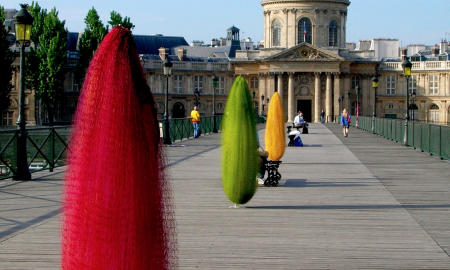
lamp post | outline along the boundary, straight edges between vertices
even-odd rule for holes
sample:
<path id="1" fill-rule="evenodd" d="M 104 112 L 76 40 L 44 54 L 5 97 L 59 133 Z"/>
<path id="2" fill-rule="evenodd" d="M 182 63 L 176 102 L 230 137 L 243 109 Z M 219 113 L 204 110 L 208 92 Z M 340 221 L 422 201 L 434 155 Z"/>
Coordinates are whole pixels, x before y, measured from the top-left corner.
<path id="1" fill-rule="evenodd" d="M 25 97 L 24 90 L 24 79 L 25 57 L 25 47 L 29 46 L 30 42 L 31 27 L 34 19 L 28 11 L 27 9 L 27 5 L 21 3 L 21 9 L 14 18 L 15 22 L 15 29 L 16 41 L 20 47 L 20 71 L 19 94 L 19 114 L 17 122 L 19 130 L 17 145 L 17 171 L 13 178 L 16 180 L 31 180 L 31 175 L 28 167 L 26 145 L 27 136 L 26 129 L 26 121 L 24 107 L 24 101 Z"/>
<path id="2" fill-rule="evenodd" d="M 415 117 L 414 112 L 416 109 L 417 108 L 415 102 L 416 97 L 416 93 L 417 92 L 413 91 L 410 96 L 411 98 L 411 102 L 410 117 L 412 121 L 416 120 Z M 414 108 L 413 106 L 414 104 Z"/>
<path id="3" fill-rule="evenodd" d="M 372 121 L 372 125 L 371 127 L 372 133 L 375 133 L 375 127 L 376 109 L 376 94 L 378 86 L 379 78 L 378 80 L 378 75 L 375 75 L 372 79 L 372 86 L 374 89 L 374 95 L 373 108 Z"/>
<path id="4" fill-rule="evenodd" d="M 219 80 L 217 76 L 213 75 L 212 81 L 213 91 L 213 113 L 212 111 L 213 117 L 213 133 L 218 133 L 216 121 L 216 113 L 215 108 L 216 98 L 215 93 L 216 95 L 216 90 L 218 83 Z"/>
<path id="5" fill-rule="evenodd" d="M 406 78 L 406 110 L 404 130 L 404 139 L 403 144 L 407 146 L 408 138 L 408 130 L 409 112 L 409 80 L 411 76 L 411 72 L 412 64 L 407 57 L 406 57 L 402 64 L 403 72 L 403 74 Z"/>
<path id="6" fill-rule="evenodd" d="M 163 63 L 164 75 L 166 78 L 166 82 L 165 103 L 165 110 L 164 117 L 165 121 L 164 130 L 164 135 L 163 142 L 168 145 L 172 144 L 170 134 L 169 112 L 168 107 L 168 101 L 169 81 L 169 77 L 171 76 L 172 72 L 172 67 L 173 65 L 170 60 L 168 56 L 166 56 L 166 58 Z"/>
<path id="7" fill-rule="evenodd" d="M 261 97 L 261 101 L 262 107 L 261 116 L 264 116 L 265 106 L 264 102 L 265 98 L 265 97 L 263 94 Z"/>
<path id="8" fill-rule="evenodd" d="M 360 91 L 361 89 L 359 83 L 356 88 L 356 95 L 357 99 L 356 110 L 356 121 L 355 126 L 358 127 L 359 127 L 359 116 L 360 112 L 359 99 Z"/>

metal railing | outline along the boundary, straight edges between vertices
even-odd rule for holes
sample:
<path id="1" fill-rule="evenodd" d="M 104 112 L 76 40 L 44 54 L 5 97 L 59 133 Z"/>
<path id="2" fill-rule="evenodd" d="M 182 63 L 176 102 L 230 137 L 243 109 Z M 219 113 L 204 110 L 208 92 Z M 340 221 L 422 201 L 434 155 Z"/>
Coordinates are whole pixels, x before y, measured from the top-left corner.
<path id="1" fill-rule="evenodd" d="M 408 121 L 408 136 L 407 145 L 436 156 L 446 160 L 450 160 L 450 127 L 446 126 L 414 121 Z M 399 119 L 379 118 L 375 118 L 374 125 L 374 133 L 396 142 L 400 143 L 404 143 L 405 125 L 404 120 Z M 360 116 L 358 119 L 358 128 L 372 133 L 372 117 L 364 117 Z M 352 118 L 351 126 L 355 127 L 356 123 L 356 117 Z"/>
<path id="2" fill-rule="evenodd" d="M 68 144 L 71 126 L 57 126 L 53 127 L 27 127 L 27 161 L 29 165 L 30 173 L 45 170 L 53 171 L 54 168 L 66 165 L 67 160 Z M 16 173 L 17 169 L 17 149 L 19 130 L 11 128 L 9 129 L 0 129 L 0 180 L 13 177 Z M 170 119 L 170 130 L 172 141 L 178 141 L 188 139 L 193 137 L 193 126 L 190 118 L 183 118 L 179 119 Z M 201 130 L 202 134 L 207 134 L 213 132 L 214 123 L 213 116 L 202 117 L 201 122 Z M 222 115 L 216 115 L 216 122 L 217 129 L 221 131 Z M 164 122 L 160 120 L 161 134 L 162 138 L 163 132 L 162 126 Z M 262 122 L 266 119 L 258 117 L 258 123 Z"/>
<path id="3" fill-rule="evenodd" d="M 31 173 L 48 169 L 52 172 L 55 167 L 64 166 L 66 163 L 67 143 L 70 135 L 70 126 L 62 126 L 60 127 L 49 127 L 27 128 L 27 161 L 29 165 L 29 169 Z M 17 170 L 17 147 L 19 130 L 15 129 L 0 130 L 0 179 L 10 178 L 10 177 L 14 176 Z"/>

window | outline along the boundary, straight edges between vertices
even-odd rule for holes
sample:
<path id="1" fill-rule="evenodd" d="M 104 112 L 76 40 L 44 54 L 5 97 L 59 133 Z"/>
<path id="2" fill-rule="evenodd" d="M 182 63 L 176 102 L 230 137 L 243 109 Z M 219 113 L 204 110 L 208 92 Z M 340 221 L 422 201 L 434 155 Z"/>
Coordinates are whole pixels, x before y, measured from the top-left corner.
<path id="1" fill-rule="evenodd" d="M 182 75 L 174 75 L 174 91 L 179 94 L 182 93 L 183 93 L 183 79 Z"/>
<path id="2" fill-rule="evenodd" d="M 274 47 L 277 46 L 281 46 L 281 23 L 277 20 L 275 20 L 272 25 L 272 44 Z"/>
<path id="3" fill-rule="evenodd" d="M 437 75 L 430 75 L 429 78 L 429 85 L 430 95 L 437 95 L 439 92 L 439 76 Z"/>
<path id="4" fill-rule="evenodd" d="M 414 93 L 415 94 L 417 94 L 417 75 L 413 75 L 415 76 L 411 76 L 411 78 L 409 80 L 409 93 L 410 95 Z"/>
<path id="5" fill-rule="evenodd" d="M 259 85 L 259 82 L 258 77 L 252 77 L 250 83 L 250 88 L 253 89 L 258 89 Z"/>
<path id="6" fill-rule="evenodd" d="M 298 26 L 298 43 L 306 42 L 307 43 L 312 44 L 312 28 L 311 21 L 307 18 L 303 18 L 299 21 Z"/>
<path id="7" fill-rule="evenodd" d="M 218 94 L 224 95 L 225 93 L 225 78 L 223 76 L 219 76 L 218 78 L 217 93 Z"/>
<path id="8" fill-rule="evenodd" d="M 330 22 L 329 29 L 329 45 L 330 47 L 334 47 L 338 46 L 338 38 L 337 40 L 338 34 L 338 29 L 337 22 L 333 20 L 333 21 Z"/>
<path id="9" fill-rule="evenodd" d="M 351 87 L 352 89 L 356 89 L 358 87 L 356 86 L 361 86 L 360 82 L 360 78 L 357 76 L 353 76 L 352 79 L 352 83 Z"/>
<path id="10" fill-rule="evenodd" d="M 199 92 L 200 94 L 203 90 L 203 76 L 197 76 L 199 75 L 195 76 L 194 77 L 194 93 Z"/>
<path id="11" fill-rule="evenodd" d="M 393 76 L 387 76 L 386 79 L 386 94 L 389 95 L 395 95 L 396 84 L 396 80 L 395 76 L 391 75 Z"/>
<path id="12" fill-rule="evenodd" d="M 13 124 L 13 112 L 11 111 L 7 112 L 3 112 L 2 115 L 2 122 L 1 124 L 5 126 L 12 126 Z"/>
<path id="13" fill-rule="evenodd" d="M 439 123 L 439 108 L 436 104 L 432 104 L 430 107 L 430 109 L 428 115 L 428 121 L 432 123 Z"/>

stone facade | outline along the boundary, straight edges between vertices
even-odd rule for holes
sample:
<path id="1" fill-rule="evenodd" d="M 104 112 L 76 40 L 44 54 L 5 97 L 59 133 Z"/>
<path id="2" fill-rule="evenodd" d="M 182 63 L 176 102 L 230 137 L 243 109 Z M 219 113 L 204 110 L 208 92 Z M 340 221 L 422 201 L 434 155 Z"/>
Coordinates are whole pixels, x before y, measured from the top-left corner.
<path id="1" fill-rule="evenodd" d="M 307 121 L 319 122 L 321 110 L 325 111 L 326 121 L 334 121 L 345 107 L 354 115 L 359 101 L 359 115 L 372 116 L 374 103 L 376 104 L 376 113 L 378 117 L 404 118 L 406 111 L 406 79 L 402 74 L 402 58 L 378 61 L 379 55 L 372 51 L 357 51 L 346 48 L 346 26 L 347 8 L 351 2 L 344 0 L 263 0 L 261 4 L 264 11 L 264 49 L 255 52 L 237 51 L 235 59 L 231 60 L 235 74 L 245 76 L 250 80 L 258 81 L 257 101 L 260 115 L 267 112 L 267 100 L 276 90 L 281 95 L 287 120 L 292 121 L 297 111 L 303 111 Z M 444 124 L 450 122 L 450 63 L 447 52 L 441 52 L 438 62 L 434 57 L 423 61 L 413 61 L 413 68 L 410 86 L 415 95 L 410 97 L 411 117 L 417 120 Z M 378 76 L 379 86 L 376 93 L 371 81 L 374 76 Z M 303 23 L 306 17 L 311 23 L 310 31 Z M 337 22 L 337 32 L 329 30 Z M 357 87 L 361 90 L 357 96 Z"/>

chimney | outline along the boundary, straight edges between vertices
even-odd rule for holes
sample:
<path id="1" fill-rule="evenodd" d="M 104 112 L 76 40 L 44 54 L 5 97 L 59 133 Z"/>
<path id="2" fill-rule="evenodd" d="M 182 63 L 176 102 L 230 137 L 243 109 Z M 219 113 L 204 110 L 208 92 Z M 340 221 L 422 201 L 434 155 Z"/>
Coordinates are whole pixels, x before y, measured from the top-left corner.
<path id="1" fill-rule="evenodd" d="M 442 40 L 440 44 L 440 52 L 443 53 L 447 52 L 448 48 L 448 44 L 447 40 Z"/>
<path id="2" fill-rule="evenodd" d="M 432 54 L 434 57 L 438 56 L 440 52 L 439 49 L 438 45 L 436 43 L 434 47 L 432 50 Z"/>
<path id="3" fill-rule="evenodd" d="M 177 53 L 178 58 L 180 61 L 184 61 L 183 60 L 186 56 L 186 49 L 182 48 L 178 48 Z"/>
<path id="4" fill-rule="evenodd" d="M 401 51 L 401 56 L 402 60 L 406 60 L 407 59 L 408 49 L 406 48 L 402 48 Z"/>
<path id="5" fill-rule="evenodd" d="M 160 48 L 159 49 L 159 54 L 160 58 L 164 61 L 166 58 L 168 54 L 167 51 L 169 50 L 163 47 L 162 47 Z"/>

